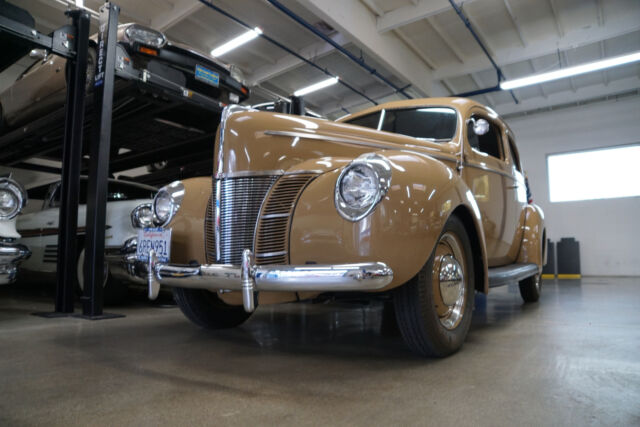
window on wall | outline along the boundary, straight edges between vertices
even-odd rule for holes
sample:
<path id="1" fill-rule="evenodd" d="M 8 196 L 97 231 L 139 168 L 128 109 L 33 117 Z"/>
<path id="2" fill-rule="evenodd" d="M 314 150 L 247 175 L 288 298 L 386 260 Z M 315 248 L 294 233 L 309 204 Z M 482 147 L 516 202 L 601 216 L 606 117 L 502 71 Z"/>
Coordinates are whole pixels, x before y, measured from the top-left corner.
<path id="1" fill-rule="evenodd" d="M 628 197 L 640 196 L 640 144 L 607 148 L 603 149 L 551 155 L 547 159 L 549 180 L 550 202 L 560 202 Z"/>

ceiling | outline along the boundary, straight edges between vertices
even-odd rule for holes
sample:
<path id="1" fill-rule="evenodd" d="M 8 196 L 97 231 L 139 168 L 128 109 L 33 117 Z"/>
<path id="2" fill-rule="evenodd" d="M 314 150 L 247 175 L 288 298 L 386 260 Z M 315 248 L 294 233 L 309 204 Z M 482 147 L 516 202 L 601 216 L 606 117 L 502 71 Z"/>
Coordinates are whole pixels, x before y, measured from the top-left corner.
<path id="1" fill-rule="evenodd" d="M 324 33 L 398 87 L 403 87 L 411 97 L 445 96 L 492 87 L 497 84 L 497 73 L 477 42 L 447 0 L 281 0 L 282 4 Z M 492 57 L 508 79 L 620 55 L 640 50 L 640 0 L 455 0 Z M 208 0 L 253 27 L 260 27 L 264 33 L 319 65 L 377 102 L 406 98 L 391 87 L 264 0 Z M 636 63 L 607 70 L 515 90 L 512 96 L 509 92 L 497 91 L 473 97 L 504 115 L 522 114 L 536 110 L 618 96 L 637 96 L 640 88 L 640 64 Z M 186 43 L 206 52 L 246 31 L 243 27 L 197 0 L 119 0 L 122 22 L 135 21 L 164 31 L 169 39 Z M 237 67 L 254 90 L 250 103 L 257 103 L 292 94 L 295 90 L 327 78 L 323 73 L 263 39 L 259 38 L 221 57 L 223 61 Z M 372 106 L 371 102 L 341 84 L 305 96 L 307 106 L 331 118 Z M 8 0 L 32 12 L 40 31 L 48 32 L 65 23 L 66 0 Z M 97 10 L 103 2 L 96 0 L 84 0 L 85 7 Z"/>

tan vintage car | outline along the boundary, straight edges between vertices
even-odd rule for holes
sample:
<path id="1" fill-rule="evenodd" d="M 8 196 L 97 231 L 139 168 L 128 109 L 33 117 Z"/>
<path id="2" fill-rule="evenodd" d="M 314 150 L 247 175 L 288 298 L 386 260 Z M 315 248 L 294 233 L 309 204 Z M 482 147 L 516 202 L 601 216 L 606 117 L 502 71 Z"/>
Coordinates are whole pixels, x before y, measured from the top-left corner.
<path id="1" fill-rule="evenodd" d="M 160 285 L 173 287 L 175 299 L 187 318 L 206 328 L 234 327 L 245 321 L 258 305 L 304 300 L 324 296 L 358 295 L 393 298 L 398 325 L 408 346 L 421 355 L 447 356 L 461 347 L 470 326 L 475 292 L 488 293 L 491 287 L 518 282 L 523 299 L 529 303 L 539 299 L 541 271 L 546 258 L 545 229 L 541 208 L 528 203 L 525 179 L 511 130 L 492 110 L 466 98 L 438 98 L 386 103 L 334 122 L 302 116 L 263 112 L 230 105 L 224 112 L 215 145 L 214 176 L 174 182 L 160 190 L 153 203 L 158 226 L 145 242 L 138 240 L 138 254 L 125 257 L 130 273 L 147 278 L 150 298 L 157 295 Z M 170 262 L 160 262 L 156 255 L 170 243 Z M 162 241 L 159 231 L 171 228 L 171 242 Z"/>

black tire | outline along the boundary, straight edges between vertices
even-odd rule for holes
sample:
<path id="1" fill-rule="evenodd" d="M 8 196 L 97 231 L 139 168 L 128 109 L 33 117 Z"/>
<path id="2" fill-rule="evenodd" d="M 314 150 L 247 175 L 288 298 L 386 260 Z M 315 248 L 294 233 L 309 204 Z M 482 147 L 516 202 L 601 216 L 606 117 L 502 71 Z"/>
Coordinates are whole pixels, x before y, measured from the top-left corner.
<path id="1" fill-rule="evenodd" d="M 179 288 L 173 288 L 173 295 L 176 303 L 187 318 L 200 327 L 208 329 L 223 329 L 236 327 L 246 321 L 252 314 L 245 312 L 243 306 L 233 306 L 225 303 L 214 293 L 206 290 Z"/>
<path id="2" fill-rule="evenodd" d="M 395 291 L 394 302 L 397 321 L 401 333 L 406 343 L 414 352 L 426 357 L 445 357 L 457 351 L 462 345 L 470 328 L 474 299 L 474 267 L 470 242 L 462 221 L 453 214 L 447 221 L 432 253 L 427 262 L 415 277 Z M 442 270 L 445 265 L 453 266 L 452 257 L 462 270 L 462 280 L 450 280 L 441 284 L 439 279 L 446 269 Z M 443 287 L 449 298 L 455 294 L 455 304 L 446 304 L 442 291 Z M 438 268 L 438 280 L 434 280 L 434 263 Z"/>
<path id="3" fill-rule="evenodd" d="M 123 282 L 115 278 L 108 269 L 108 267 L 105 263 L 105 280 L 103 283 L 103 301 L 104 305 L 115 305 L 123 303 L 126 299 L 128 295 L 128 286 Z M 78 258 L 77 267 L 77 285 L 78 293 L 81 297 L 84 293 L 84 248 L 81 248 Z"/>
<path id="4" fill-rule="evenodd" d="M 542 288 L 542 280 L 539 274 L 525 279 L 519 282 L 519 287 L 521 296 L 525 302 L 536 302 L 539 300 Z"/>

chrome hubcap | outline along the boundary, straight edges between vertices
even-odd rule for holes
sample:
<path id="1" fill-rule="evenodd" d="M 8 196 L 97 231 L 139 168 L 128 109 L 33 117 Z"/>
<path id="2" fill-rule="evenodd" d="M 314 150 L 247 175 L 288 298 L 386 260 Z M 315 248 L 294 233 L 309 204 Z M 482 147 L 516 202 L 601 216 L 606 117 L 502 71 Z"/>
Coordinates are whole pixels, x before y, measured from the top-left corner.
<path id="1" fill-rule="evenodd" d="M 446 329 L 451 330 L 457 327 L 462 320 L 466 303 L 465 288 L 466 290 L 465 260 L 461 242 L 455 234 L 447 231 L 440 239 L 436 248 L 432 277 L 436 312 L 441 323 Z"/>
<path id="2" fill-rule="evenodd" d="M 464 282 L 460 265 L 452 255 L 446 255 L 442 257 L 440 264 L 439 283 L 440 287 L 440 291 L 444 304 L 450 307 L 454 305 L 458 299 L 460 294 L 463 289 Z"/>

